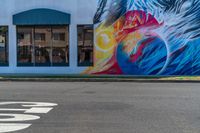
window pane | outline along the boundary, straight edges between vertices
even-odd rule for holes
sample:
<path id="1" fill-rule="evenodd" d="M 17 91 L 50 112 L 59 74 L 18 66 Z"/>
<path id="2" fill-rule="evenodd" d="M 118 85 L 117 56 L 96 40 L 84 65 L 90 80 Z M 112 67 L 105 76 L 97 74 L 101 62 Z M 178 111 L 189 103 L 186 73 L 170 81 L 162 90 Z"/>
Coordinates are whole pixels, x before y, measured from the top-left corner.
<path id="1" fill-rule="evenodd" d="M 18 66 L 67 66 L 69 63 L 69 45 L 68 41 L 69 39 L 69 35 L 68 26 L 38 26 L 26 27 L 18 26 L 17 29 L 18 52 Z"/>
<path id="2" fill-rule="evenodd" d="M 51 37 L 52 39 L 51 34 L 51 27 L 43 27 L 38 26 L 36 27 L 35 28 L 35 35 L 34 33 L 35 37 L 35 61 L 36 65 L 43 66 L 47 66 L 51 65 L 50 57 L 51 53 L 51 44 L 52 46 Z"/>
<path id="3" fill-rule="evenodd" d="M 8 66 L 8 28 L 9 27 L 3 26 L 1 27 L 0 28 L 0 65 L 7 64 Z"/>
<path id="4" fill-rule="evenodd" d="M 34 57 L 33 44 L 33 28 L 31 27 L 18 27 L 17 30 L 17 37 L 18 53 L 18 64 L 29 65 L 33 65 L 34 61 Z"/>
<path id="5" fill-rule="evenodd" d="M 81 66 L 89 66 L 93 65 L 93 25 L 81 25 L 79 26 L 78 27 L 78 65 Z"/>
<path id="6" fill-rule="evenodd" d="M 69 62 L 69 31 L 68 26 L 56 26 L 52 27 L 53 40 L 52 55 L 52 59 L 53 65 L 67 65 Z"/>
<path id="7" fill-rule="evenodd" d="M 40 41 L 45 41 L 45 37 L 46 38 L 44 33 L 35 33 L 35 40 Z"/>
<path id="8" fill-rule="evenodd" d="M 56 41 L 65 41 L 65 39 L 66 33 L 53 33 L 53 40 Z M 55 29 L 54 28 L 54 30 L 55 30 Z M 61 31 L 60 30 L 60 32 L 61 32 Z"/>

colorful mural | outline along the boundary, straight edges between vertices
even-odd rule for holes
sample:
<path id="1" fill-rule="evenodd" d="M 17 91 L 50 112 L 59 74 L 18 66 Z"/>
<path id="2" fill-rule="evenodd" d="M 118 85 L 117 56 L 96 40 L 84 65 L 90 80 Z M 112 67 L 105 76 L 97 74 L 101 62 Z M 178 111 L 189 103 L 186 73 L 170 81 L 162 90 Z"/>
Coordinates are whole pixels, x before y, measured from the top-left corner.
<path id="1" fill-rule="evenodd" d="M 91 74 L 105 74 L 128 75 L 200 75 L 200 4 L 200 0 L 99 0 L 98 8 L 94 18 L 95 26 L 95 66 L 86 71 Z"/>

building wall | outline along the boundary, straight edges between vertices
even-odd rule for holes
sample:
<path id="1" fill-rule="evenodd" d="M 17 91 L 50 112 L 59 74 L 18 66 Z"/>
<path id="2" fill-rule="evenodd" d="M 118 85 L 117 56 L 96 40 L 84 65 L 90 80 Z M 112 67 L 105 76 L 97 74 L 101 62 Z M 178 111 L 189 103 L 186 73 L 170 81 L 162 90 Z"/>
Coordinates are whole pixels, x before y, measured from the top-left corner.
<path id="1" fill-rule="evenodd" d="M 129 75 L 200 75 L 200 60 L 199 56 L 200 50 L 200 1 L 185 1 L 175 0 L 171 1 L 167 0 L 148 0 L 144 1 L 140 0 L 117 0 L 114 4 L 112 0 L 99 0 L 100 4 L 95 19 L 96 26 L 95 33 L 95 66 L 88 71 L 90 74 L 106 74 Z"/>
<path id="2" fill-rule="evenodd" d="M 55 74 L 75 74 L 80 73 L 87 69 L 88 68 L 82 67 L 77 67 L 77 24 L 93 24 L 93 17 L 96 11 L 97 3 L 95 0 L 1 0 L 0 17 L 0 25 L 8 25 L 9 27 L 9 67 L 0 67 L 0 73 L 24 73 Z M 68 67 L 17 67 L 17 54 L 16 33 L 16 27 L 12 22 L 12 16 L 17 13 L 32 9 L 36 9 L 34 8 L 48 8 L 72 14 L 71 15 L 70 36 L 70 66 Z"/>

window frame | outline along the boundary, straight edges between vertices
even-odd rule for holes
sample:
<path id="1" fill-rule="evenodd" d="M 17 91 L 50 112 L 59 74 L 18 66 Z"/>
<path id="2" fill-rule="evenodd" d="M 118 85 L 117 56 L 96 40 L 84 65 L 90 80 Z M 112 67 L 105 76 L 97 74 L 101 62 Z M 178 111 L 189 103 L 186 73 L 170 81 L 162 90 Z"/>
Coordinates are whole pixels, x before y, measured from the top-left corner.
<path id="1" fill-rule="evenodd" d="M 4 67 L 9 66 L 9 26 L 7 25 L 0 25 L 0 27 L 5 27 L 7 30 L 6 34 L 4 35 L 6 35 L 5 40 L 5 51 L 6 53 L 5 54 L 6 62 L 2 63 L 0 63 L 0 67 Z"/>
<path id="2" fill-rule="evenodd" d="M 17 39 L 16 39 L 17 55 L 17 67 L 68 67 L 70 63 L 70 61 L 69 59 L 67 63 L 52 63 L 54 62 L 48 63 L 36 63 L 35 59 L 34 59 L 34 63 L 20 63 L 19 60 L 18 49 L 19 51 L 18 42 L 18 30 L 21 26 L 22 28 L 26 27 L 29 27 L 33 29 L 34 31 L 33 36 L 32 34 L 33 38 L 33 43 L 34 57 L 35 58 L 35 51 L 36 53 L 35 48 L 36 48 L 35 45 L 35 29 L 38 27 L 46 27 L 51 29 L 51 55 L 50 53 L 51 57 L 49 58 L 52 58 L 53 42 L 53 28 L 58 26 L 59 27 L 67 27 L 68 36 L 68 40 L 66 40 L 67 44 L 66 43 L 66 47 L 68 47 L 68 59 L 69 57 L 70 43 L 69 45 L 70 38 L 70 26 L 69 24 L 63 25 L 59 25 L 59 24 L 57 25 L 17 25 L 16 28 L 16 35 Z"/>
<path id="3" fill-rule="evenodd" d="M 34 26 L 30 25 L 20 25 L 16 26 L 16 45 L 17 49 L 16 47 L 17 51 L 16 54 L 18 55 L 16 56 L 17 62 L 17 66 L 20 67 L 34 67 L 35 65 L 35 63 L 28 63 L 30 62 L 26 63 L 22 63 L 18 62 L 19 57 L 18 50 L 19 50 L 18 43 L 18 33 L 19 27 L 22 28 L 20 27 L 25 28 L 31 28 L 29 27 L 33 28 Z M 34 47 L 33 45 L 33 50 L 35 50 Z M 36 28 L 32 29 L 34 30 Z M 32 39 L 34 39 L 33 37 Z"/>
<path id="4" fill-rule="evenodd" d="M 93 67 L 94 65 L 94 24 L 78 24 L 77 27 L 77 63 L 78 67 Z M 93 31 L 92 42 L 92 51 L 93 53 L 92 58 L 93 62 L 92 63 L 88 62 L 79 63 L 79 46 L 78 31 L 79 26 L 80 27 L 84 27 L 85 26 L 91 26 Z"/>
<path id="5" fill-rule="evenodd" d="M 52 41 L 57 41 L 53 39 L 53 28 L 52 27 L 62 26 L 66 26 L 67 28 L 68 35 L 68 39 L 67 41 L 65 37 L 65 41 L 69 44 L 67 45 L 66 46 L 67 50 L 68 48 L 68 55 L 66 56 L 69 56 L 64 58 L 68 58 L 68 63 L 53 63 L 52 61 L 52 66 L 55 67 L 69 66 L 70 64 L 70 25 L 69 24 L 67 25 L 54 25 L 51 27 L 52 37 Z M 53 53 L 53 49 L 54 47 L 52 43 L 52 45 L 52 51 Z M 50 54 L 53 55 L 53 54 L 54 53 Z"/>

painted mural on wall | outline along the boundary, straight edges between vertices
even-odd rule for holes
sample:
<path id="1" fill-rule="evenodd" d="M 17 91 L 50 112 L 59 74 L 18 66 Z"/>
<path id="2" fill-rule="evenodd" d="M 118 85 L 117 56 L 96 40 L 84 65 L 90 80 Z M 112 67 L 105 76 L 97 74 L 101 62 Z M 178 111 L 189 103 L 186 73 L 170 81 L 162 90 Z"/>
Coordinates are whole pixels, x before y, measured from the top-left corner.
<path id="1" fill-rule="evenodd" d="M 129 75 L 200 75 L 200 0 L 99 0 L 98 7 L 94 20 L 95 24 L 95 66 L 88 71 L 91 74 L 106 74 Z"/>

